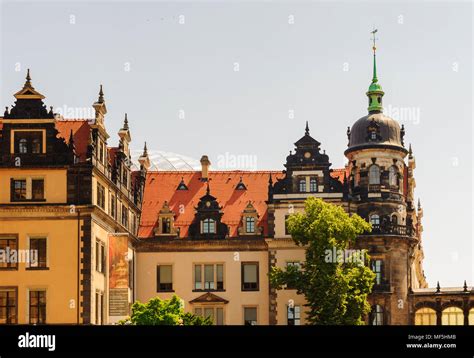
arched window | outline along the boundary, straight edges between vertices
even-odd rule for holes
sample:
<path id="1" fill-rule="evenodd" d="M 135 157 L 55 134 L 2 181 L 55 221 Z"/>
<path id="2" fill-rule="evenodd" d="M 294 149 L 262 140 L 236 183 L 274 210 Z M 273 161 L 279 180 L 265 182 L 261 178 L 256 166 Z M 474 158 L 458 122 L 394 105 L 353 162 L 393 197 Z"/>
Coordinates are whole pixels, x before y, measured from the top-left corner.
<path id="1" fill-rule="evenodd" d="M 372 214 L 370 217 L 370 223 L 373 225 L 380 225 L 380 216 L 377 214 Z"/>
<path id="2" fill-rule="evenodd" d="M 371 165 L 369 169 L 369 184 L 372 185 L 376 185 L 380 184 L 380 170 L 378 166 L 376 165 Z"/>
<path id="3" fill-rule="evenodd" d="M 384 311 L 382 306 L 377 304 L 372 306 L 372 310 L 370 319 L 369 324 L 372 325 L 383 325 L 384 321 Z"/>
<path id="4" fill-rule="evenodd" d="M 299 182 L 299 191 L 302 192 L 306 192 L 306 179 L 300 179 Z"/>
<path id="5" fill-rule="evenodd" d="M 171 233 L 171 219 L 169 218 L 163 218 L 162 221 L 162 232 L 163 234 L 167 234 Z"/>
<path id="6" fill-rule="evenodd" d="M 32 153 L 39 154 L 37 153 L 41 153 L 41 142 L 39 138 L 34 138 L 32 142 Z"/>
<path id="7" fill-rule="evenodd" d="M 457 307 L 448 307 L 442 311 L 442 325 L 463 325 L 464 323 L 464 317 L 462 309 Z"/>
<path id="8" fill-rule="evenodd" d="M 398 186 L 397 170 L 395 166 L 391 166 L 389 169 L 389 185 L 392 186 Z"/>
<path id="9" fill-rule="evenodd" d="M 246 233 L 254 233 L 255 231 L 255 218 L 253 217 L 246 217 Z"/>
<path id="10" fill-rule="evenodd" d="M 317 192 L 318 190 L 318 184 L 317 179 L 316 177 L 312 177 L 310 180 L 310 192 Z"/>
<path id="11" fill-rule="evenodd" d="M 415 325 L 436 325 L 436 311 L 433 309 L 425 307 L 426 308 L 421 308 L 416 311 L 415 314 Z"/>
<path id="12" fill-rule="evenodd" d="M 19 140 L 19 153 L 26 153 L 28 152 L 27 143 L 27 139 L 23 138 Z"/>
<path id="13" fill-rule="evenodd" d="M 391 223 L 394 225 L 398 225 L 398 219 L 397 215 L 393 214 L 391 217 Z"/>
<path id="14" fill-rule="evenodd" d="M 215 229 L 216 225 L 215 224 L 215 220 L 208 218 L 203 220 L 203 224 L 202 228 L 203 230 L 203 234 L 206 234 L 215 233 Z"/>

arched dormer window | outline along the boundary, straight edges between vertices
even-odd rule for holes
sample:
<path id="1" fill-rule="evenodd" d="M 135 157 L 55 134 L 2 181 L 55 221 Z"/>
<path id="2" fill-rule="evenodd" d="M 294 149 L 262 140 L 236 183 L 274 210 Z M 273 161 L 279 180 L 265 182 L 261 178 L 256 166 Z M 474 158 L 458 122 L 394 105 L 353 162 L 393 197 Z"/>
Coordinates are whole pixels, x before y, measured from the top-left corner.
<path id="1" fill-rule="evenodd" d="M 318 190 L 318 185 L 317 178 L 315 177 L 311 177 L 310 182 L 310 192 L 317 192 Z"/>
<path id="2" fill-rule="evenodd" d="M 373 226 L 376 225 L 380 225 L 380 216 L 377 214 L 374 214 L 370 215 L 370 222 Z"/>
<path id="3" fill-rule="evenodd" d="M 380 168 L 376 165 L 371 165 L 369 169 L 369 185 L 379 185 L 380 183 Z"/>
<path id="4" fill-rule="evenodd" d="M 23 138 L 19 140 L 19 153 L 26 153 L 28 152 L 27 143 L 27 139 Z"/>
<path id="5" fill-rule="evenodd" d="M 299 179 L 299 192 L 306 192 L 306 179 Z"/>
<path id="6" fill-rule="evenodd" d="M 171 232 L 171 219 L 167 217 L 166 218 L 162 218 L 162 234 L 170 234 Z"/>
<path id="7" fill-rule="evenodd" d="M 391 166 L 389 169 L 389 185 L 392 186 L 398 186 L 397 170 L 395 166 Z"/>
<path id="8" fill-rule="evenodd" d="M 246 222 L 246 233 L 254 233 L 255 231 L 255 218 L 253 217 L 246 217 L 245 224 Z"/>
<path id="9" fill-rule="evenodd" d="M 216 231 L 216 223 L 214 219 L 209 218 L 202 220 L 202 233 L 205 234 L 214 234 Z"/>

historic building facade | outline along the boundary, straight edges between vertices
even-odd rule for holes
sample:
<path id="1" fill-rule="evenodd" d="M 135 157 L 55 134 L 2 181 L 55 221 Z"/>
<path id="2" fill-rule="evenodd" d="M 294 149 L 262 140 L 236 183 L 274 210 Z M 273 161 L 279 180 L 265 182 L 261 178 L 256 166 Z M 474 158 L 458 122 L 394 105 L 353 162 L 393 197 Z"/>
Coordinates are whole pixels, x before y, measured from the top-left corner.
<path id="1" fill-rule="evenodd" d="M 16 102 L 0 119 L 0 254 L 0 323 L 40 324 L 49 323 L 53 324 L 82 323 L 105 324 L 127 316 L 134 297 L 134 247 L 136 243 L 146 166 L 142 165 L 141 171 L 132 173 L 129 150 L 130 134 L 126 117 L 122 128 L 119 132 L 119 147 L 107 147 L 108 136 L 105 126 L 106 105 L 101 87 L 98 100 L 93 104 L 96 117 L 88 120 L 64 120 L 53 113 L 52 107 L 48 112 L 43 102 L 44 96 L 33 88 L 29 72 L 22 89 L 15 94 Z M 141 161 L 146 163 L 146 152 Z"/>
<path id="2" fill-rule="evenodd" d="M 317 197 L 344 208 L 349 215 L 357 214 L 372 224 L 372 231 L 357 238 L 354 248 L 367 250 L 371 259 L 369 265 L 376 275 L 373 291 L 369 298 L 372 309 L 365 322 L 372 325 L 429 324 L 474 324 L 474 289 L 466 284 L 457 288 L 428 288 L 423 271 L 422 221 L 423 209 L 415 199 L 415 159 L 411 147 L 405 144 L 405 128 L 383 114 L 382 105 L 384 93 L 378 81 L 374 45 L 373 76 L 368 92 L 368 113 L 347 129 L 346 167 L 334 169 L 320 143 L 310 135 L 309 124 L 286 159 L 284 171 L 212 171 L 210 158 L 202 156 L 200 170 L 178 171 L 151 171 L 146 145 L 139 159 L 139 170 L 132 171 L 129 145 L 131 140 L 128 119 L 125 115 L 117 147 L 109 147 L 105 123 L 106 107 L 102 88 L 94 105 L 95 117 L 89 120 L 64 120 L 45 108 L 42 95 L 32 87 L 29 72 L 24 87 L 15 94 L 16 102 L 0 119 L 0 318 L 0 324 L 38 323 L 112 324 L 128 315 L 130 304 L 136 300 L 146 301 L 157 296 L 166 299 L 175 294 L 181 298 L 186 311 L 211 317 L 216 325 L 298 325 L 307 323 L 304 297 L 289 286 L 277 291 L 269 285 L 268 274 L 273 267 L 304 266 L 305 249 L 295 245 L 286 228 L 287 216 L 302 210 L 307 197 Z M 35 260 L 12 259 L 7 253 L 36 253 Z"/>

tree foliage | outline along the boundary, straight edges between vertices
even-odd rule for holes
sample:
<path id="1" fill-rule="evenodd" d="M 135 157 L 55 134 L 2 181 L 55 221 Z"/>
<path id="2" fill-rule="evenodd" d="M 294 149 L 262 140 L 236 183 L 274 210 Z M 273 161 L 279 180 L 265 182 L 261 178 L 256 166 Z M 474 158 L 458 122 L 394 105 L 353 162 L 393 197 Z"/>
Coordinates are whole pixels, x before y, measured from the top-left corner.
<path id="1" fill-rule="evenodd" d="M 273 287 L 280 289 L 285 285 L 297 289 L 297 293 L 305 295 L 308 308 L 308 320 L 311 324 L 332 325 L 357 325 L 364 324 L 363 318 L 370 310 L 370 306 L 367 300 L 367 295 L 371 292 L 374 281 L 376 275 L 368 268 L 368 256 L 366 252 L 358 252 L 341 258 L 340 254 L 350 252 L 349 248 L 355 241 L 356 237 L 364 232 L 371 230 L 371 225 L 357 215 L 349 216 L 342 207 L 327 203 L 320 199 L 311 197 L 306 200 L 304 212 L 292 214 L 287 220 L 288 230 L 296 244 L 306 248 L 306 259 L 300 270 L 294 266 L 290 266 L 284 269 L 273 267 L 270 273 L 270 281 Z"/>
<path id="2" fill-rule="evenodd" d="M 211 319 L 207 317 L 205 318 L 184 312 L 182 301 L 178 296 L 174 295 L 171 299 L 165 300 L 155 297 L 145 304 L 138 301 L 133 304 L 131 309 L 132 313 L 130 317 L 123 321 L 119 322 L 119 324 L 142 325 L 212 325 Z"/>

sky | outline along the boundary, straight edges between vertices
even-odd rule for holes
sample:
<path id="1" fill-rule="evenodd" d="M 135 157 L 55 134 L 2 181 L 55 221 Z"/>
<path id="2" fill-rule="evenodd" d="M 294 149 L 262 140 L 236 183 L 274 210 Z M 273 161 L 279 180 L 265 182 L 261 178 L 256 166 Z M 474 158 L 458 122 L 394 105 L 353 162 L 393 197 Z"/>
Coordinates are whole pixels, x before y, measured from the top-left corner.
<path id="1" fill-rule="evenodd" d="M 469 2 L 307 1 L 145 1 L 107 1 L 96 3 L 81 1 L 10 1 L 0 0 L 0 59 L 1 77 L 0 106 L 13 105 L 13 94 L 22 87 L 27 67 L 31 69 L 32 83 L 46 97 L 45 104 L 68 117 L 90 117 L 92 103 L 97 99 L 99 84 L 103 84 L 107 108 L 106 125 L 110 136 L 109 145 L 117 145 L 117 133 L 127 112 L 132 138 L 132 148 L 139 151 L 146 140 L 149 151 L 167 151 L 198 159 L 204 154 L 208 155 L 214 169 L 282 170 L 287 154 L 303 134 L 306 120 L 314 138 L 321 142 L 335 168 L 343 167 L 346 161 L 343 153 L 347 145 L 346 129 L 367 113 L 367 92 L 372 72 L 371 29 L 377 28 L 378 79 L 385 92 L 384 101 L 385 113 L 406 126 L 405 143 L 411 143 L 416 160 L 416 197 L 420 198 L 424 210 L 423 225 L 424 269 L 430 286 L 462 286 L 464 280 L 474 286 L 473 206 L 472 47 L 472 6 Z"/>

